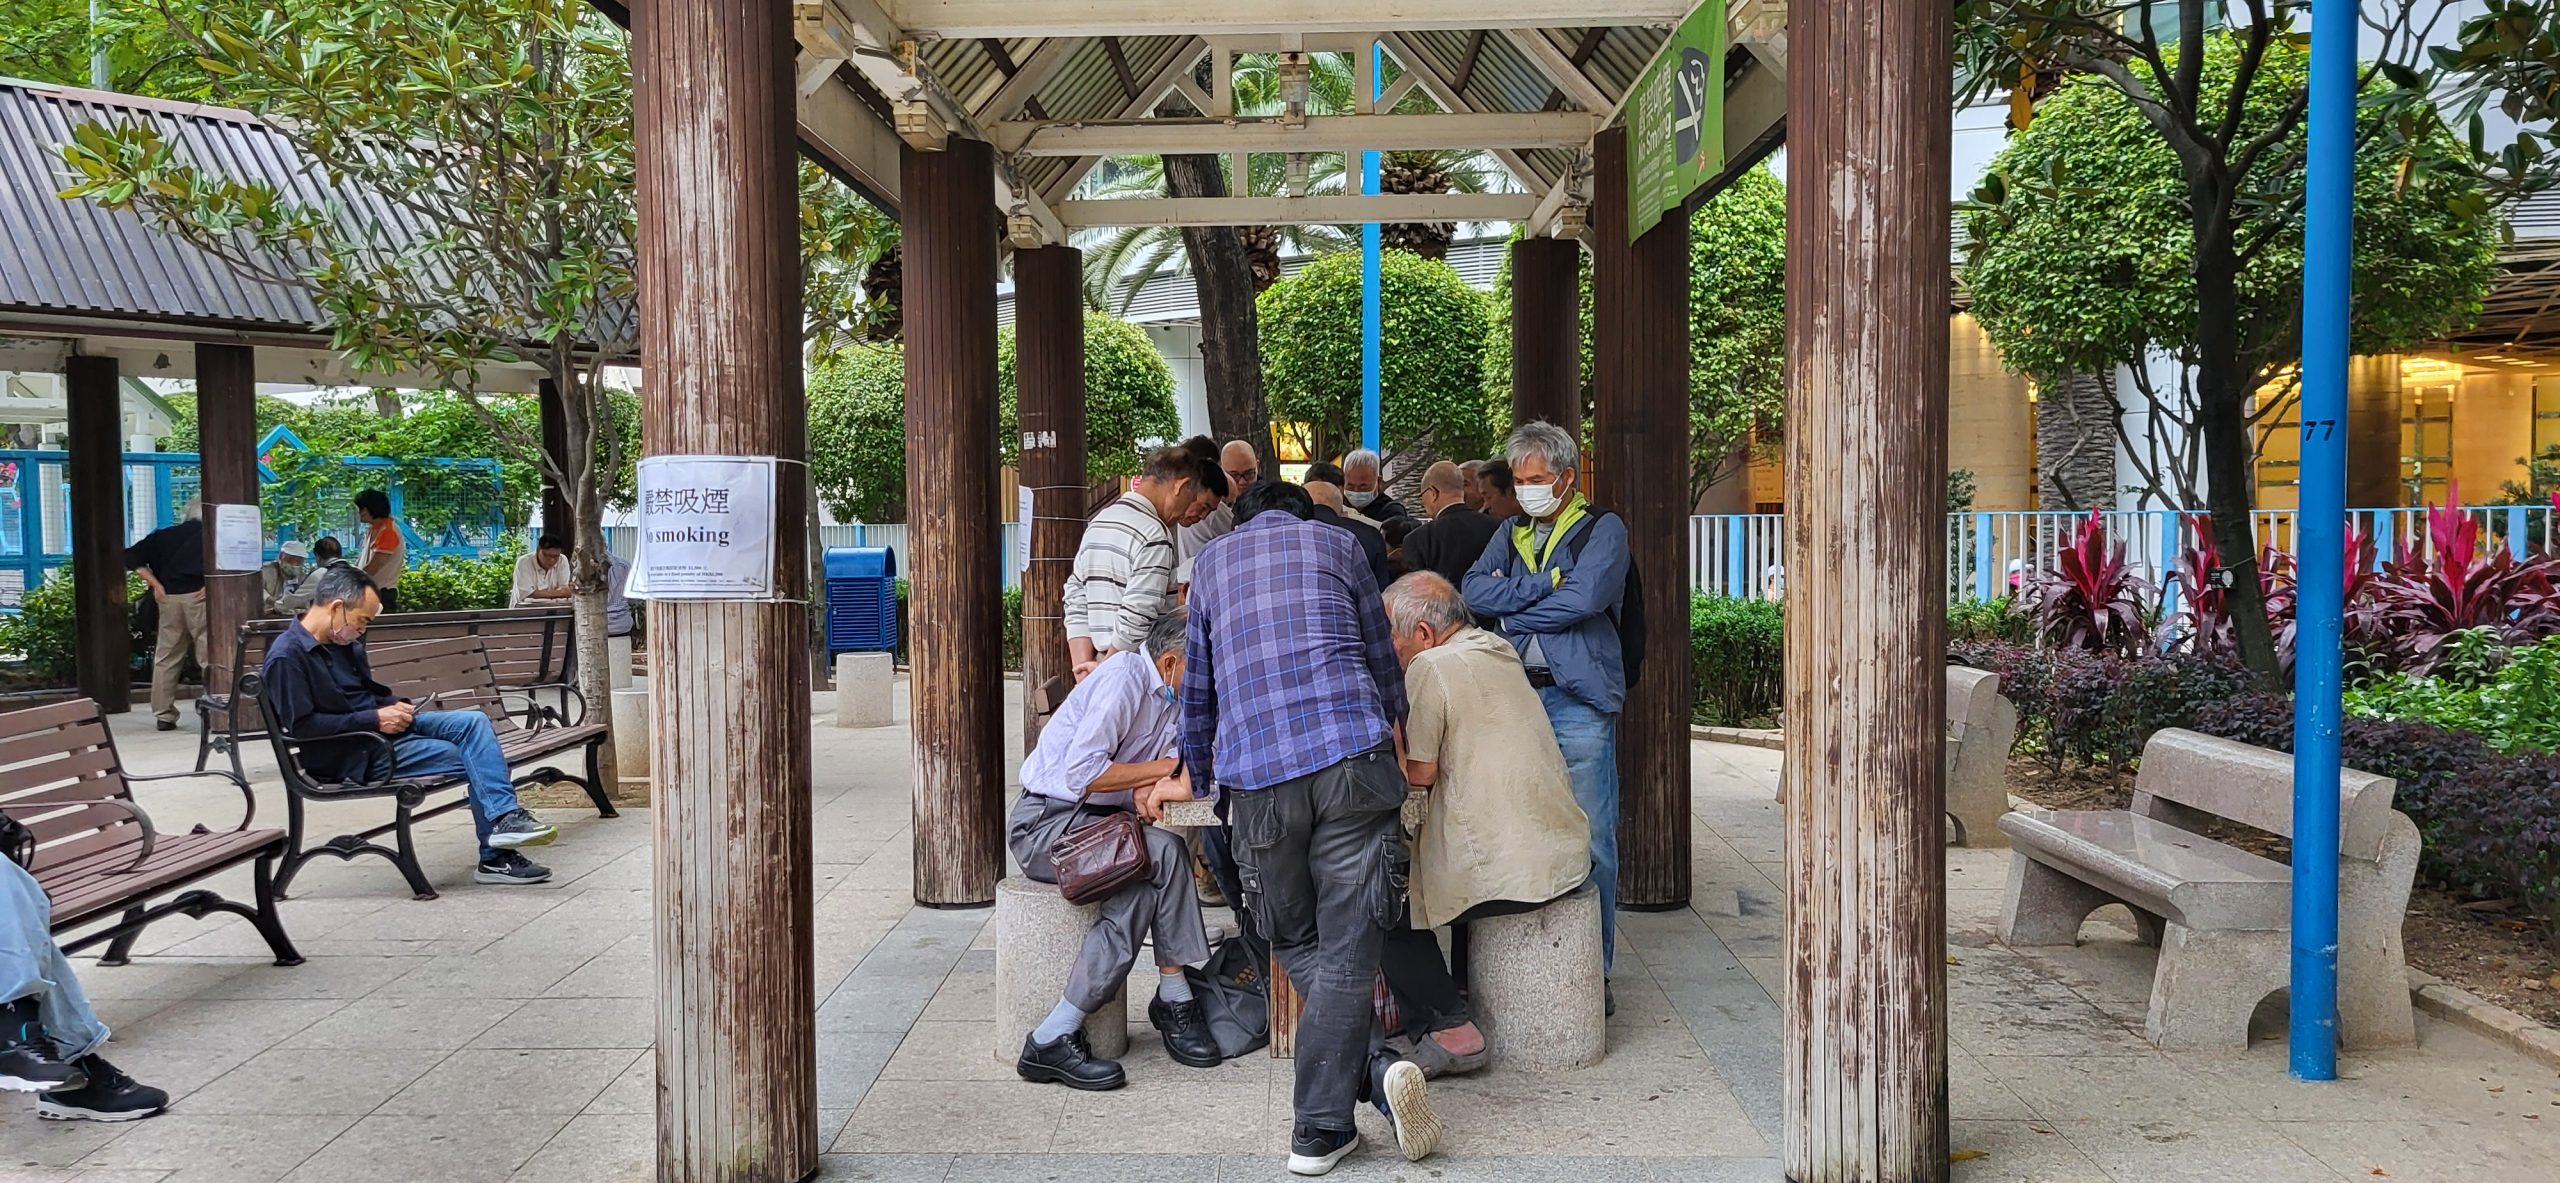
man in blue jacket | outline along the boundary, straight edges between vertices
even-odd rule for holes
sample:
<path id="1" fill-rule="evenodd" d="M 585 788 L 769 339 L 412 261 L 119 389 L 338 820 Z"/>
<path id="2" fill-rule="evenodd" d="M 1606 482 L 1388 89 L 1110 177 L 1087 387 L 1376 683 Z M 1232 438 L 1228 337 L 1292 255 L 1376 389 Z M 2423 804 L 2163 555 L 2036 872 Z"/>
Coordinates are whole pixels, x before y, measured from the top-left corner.
<path id="1" fill-rule="evenodd" d="M 1565 757 L 1577 802 L 1589 818 L 1592 876 L 1601 892 L 1604 958 L 1613 961 L 1616 914 L 1620 796 L 1615 751 L 1616 723 L 1626 695 L 1625 665 L 1614 615 L 1623 599 L 1629 567 L 1628 539 L 1623 518 L 1591 506 L 1578 492 L 1578 447 L 1572 435 L 1551 423 L 1533 421 L 1515 428 L 1505 453 L 1523 516 L 1495 534 L 1464 579 L 1463 591 L 1469 608 L 1481 618 L 1499 618 L 1499 630 L 1516 646 Z"/>

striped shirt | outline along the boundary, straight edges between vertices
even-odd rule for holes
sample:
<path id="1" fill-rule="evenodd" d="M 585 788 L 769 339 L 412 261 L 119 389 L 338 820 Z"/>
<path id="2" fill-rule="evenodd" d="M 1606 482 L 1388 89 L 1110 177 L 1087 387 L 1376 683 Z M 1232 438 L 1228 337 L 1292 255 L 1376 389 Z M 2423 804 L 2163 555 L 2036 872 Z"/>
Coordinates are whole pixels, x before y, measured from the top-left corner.
<path id="1" fill-rule="evenodd" d="M 1063 612 L 1066 638 L 1088 638 L 1098 651 L 1138 651 L 1155 621 L 1170 607 L 1176 553 L 1170 531 L 1146 497 L 1131 491 L 1107 506 L 1088 523 L 1065 586 Z"/>

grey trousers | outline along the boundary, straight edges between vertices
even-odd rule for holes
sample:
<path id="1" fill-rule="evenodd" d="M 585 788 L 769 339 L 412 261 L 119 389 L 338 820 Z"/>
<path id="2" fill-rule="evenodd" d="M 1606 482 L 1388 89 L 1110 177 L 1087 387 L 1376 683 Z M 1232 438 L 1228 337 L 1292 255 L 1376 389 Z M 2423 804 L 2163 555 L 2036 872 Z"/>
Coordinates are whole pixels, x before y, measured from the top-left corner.
<path id="1" fill-rule="evenodd" d="M 1353 1129 L 1353 1105 L 1370 1097 L 1383 1043 L 1375 1018 L 1373 995 L 1386 929 L 1403 921 L 1407 861 L 1399 816 L 1408 789 L 1390 748 L 1380 747 L 1299 778 L 1258 790 L 1233 792 L 1230 815 L 1245 903 L 1258 917 L 1278 959 L 1304 1001 L 1295 1042 L 1294 1110 L 1298 1125 L 1338 1131 Z"/>
<path id="2" fill-rule="evenodd" d="M 1147 882 L 1130 884 L 1104 901 L 1067 978 L 1065 1001 L 1089 1014 L 1101 1009 L 1116 994 L 1135 965 L 1139 946 L 1153 934 L 1157 966 L 1194 965 L 1207 961 L 1210 951 L 1186 843 L 1161 827 L 1145 826 L 1151 876 Z M 1009 820 L 1008 842 L 1025 875 L 1039 882 L 1056 883 L 1056 869 L 1049 856 L 1050 847 L 1062 836 L 1075 812 L 1075 803 L 1024 793 Z M 1087 809 L 1087 822 L 1096 811 Z"/>

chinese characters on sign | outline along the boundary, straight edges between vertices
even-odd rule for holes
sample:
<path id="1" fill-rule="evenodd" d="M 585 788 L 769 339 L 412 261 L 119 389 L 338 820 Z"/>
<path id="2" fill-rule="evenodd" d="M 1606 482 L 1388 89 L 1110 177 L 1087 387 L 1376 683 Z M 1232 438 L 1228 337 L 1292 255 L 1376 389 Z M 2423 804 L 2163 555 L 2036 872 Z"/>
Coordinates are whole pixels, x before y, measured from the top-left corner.
<path id="1" fill-rule="evenodd" d="M 764 600 L 774 596 L 773 558 L 775 458 L 673 455 L 644 457 L 638 464 L 638 555 L 628 587 L 630 595 L 655 599 Z"/>
<path id="2" fill-rule="evenodd" d="M 1630 240 L 1639 238 L 1724 168 L 1723 99 L 1725 82 L 1726 0 L 1705 0 L 1690 12 L 1634 87 L 1625 108 L 1628 145 Z"/>
<path id="3" fill-rule="evenodd" d="M 216 570 L 227 572 L 257 571 L 263 563 L 264 541 L 260 506 L 252 504 L 217 504 L 208 507 L 213 527 Z"/>

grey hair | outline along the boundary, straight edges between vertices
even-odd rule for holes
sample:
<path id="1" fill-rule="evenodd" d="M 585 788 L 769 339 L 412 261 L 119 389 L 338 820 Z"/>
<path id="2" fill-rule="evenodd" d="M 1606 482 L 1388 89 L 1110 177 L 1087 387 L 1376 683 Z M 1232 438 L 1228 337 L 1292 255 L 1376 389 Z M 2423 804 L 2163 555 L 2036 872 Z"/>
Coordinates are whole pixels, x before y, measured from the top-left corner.
<path id="1" fill-rule="evenodd" d="M 350 564 L 334 563 L 322 567 L 311 591 L 310 604 L 315 607 L 341 603 L 360 607 L 367 592 L 378 586 L 366 572 Z"/>
<path id="2" fill-rule="evenodd" d="M 185 521 L 195 521 L 201 518 L 201 502 L 199 498 L 189 497 L 179 508 L 179 519 Z"/>
<path id="3" fill-rule="evenodd" d="M 1533 420 L 1515 427 L 1506 444 L 1505 459 L 1515 470 L 1524 458 L 1534 455 L 1542 458 L 1551 470 L 1578 469 L 1578 446 L 1573 436 L 1554 424 L 1541 420 Z"/>
<path id="4" fill-rule="evenodd" d="M 1349 469 L 1365 467 L 1374 470 L 1380 470 L 1382 466 L 1379 454 L 1375 451 L 1367 448 L 1360 448 L 1347 453 L 1342 460 L 1341 466 L 1347 473 Z"/>
<path id="5" fill-rule="evenodd" d="M 1436 635 L 1446 635 L 1473 621 L 1462 595 L 1446 578 L 1433 572 L 1424 571 L 1409 574 L 1395 581 L 1381 596 L 1395 632 L 1400 634 L 1427 623 Z"/>
<path id="6" fill-rule="evenodd" d="M 1176 606 L 1158 617 L 1151 626 L 1144 640 L 1145 651 L 1151 657 L 1159 657 L 1168 654 L 1181 654 L 1187 652 L 1187 610 Z"/>

